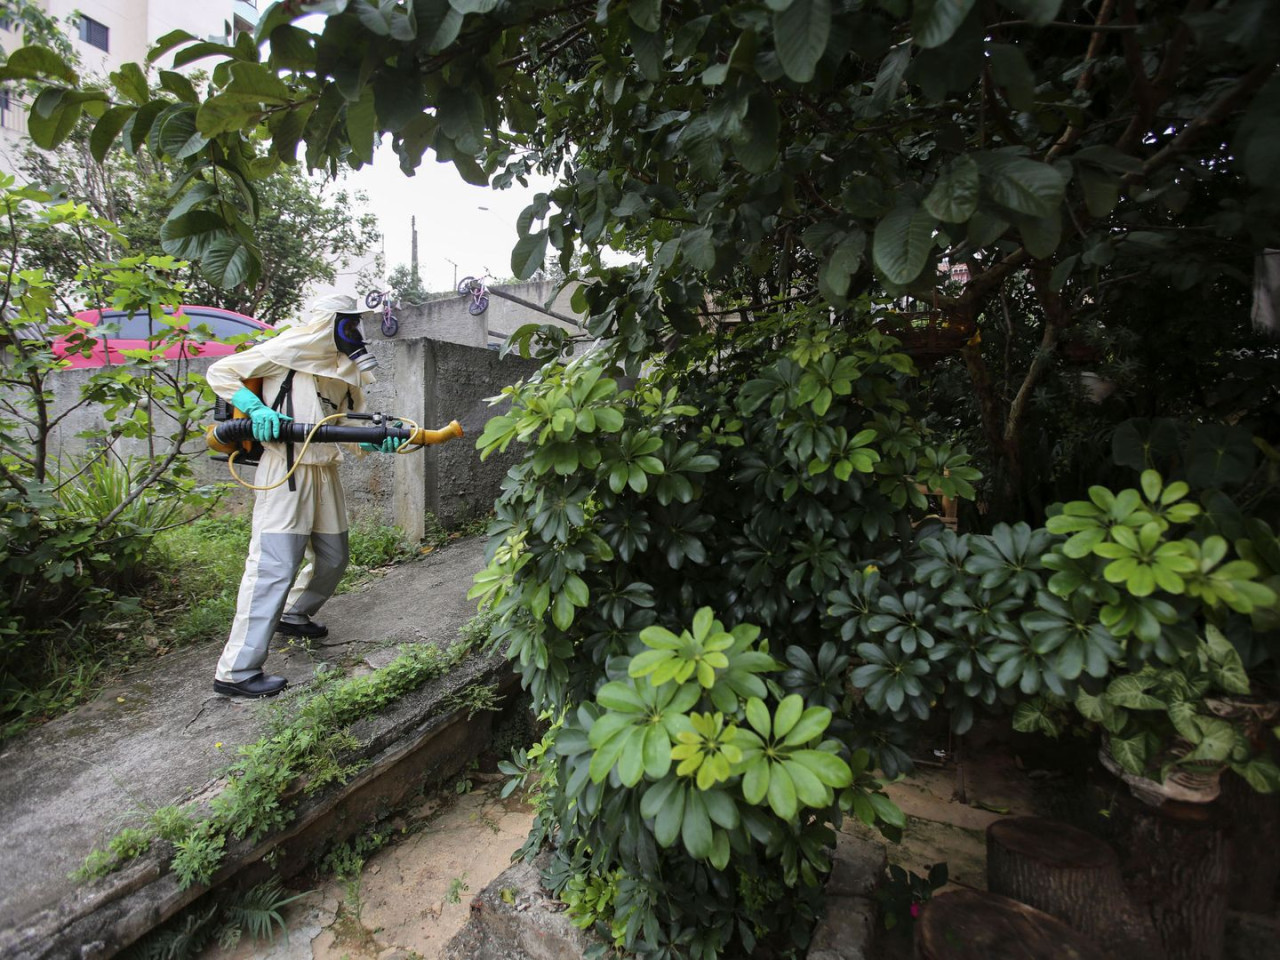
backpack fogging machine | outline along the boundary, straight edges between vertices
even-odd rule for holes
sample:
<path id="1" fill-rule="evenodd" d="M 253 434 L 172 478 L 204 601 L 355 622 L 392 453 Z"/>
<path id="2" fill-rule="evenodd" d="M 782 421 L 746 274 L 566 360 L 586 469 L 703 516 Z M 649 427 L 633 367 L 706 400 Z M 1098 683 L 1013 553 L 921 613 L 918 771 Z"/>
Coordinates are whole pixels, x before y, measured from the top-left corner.
<path id="1" fill-rule="evenodd" d="M 278 441 L 291 445 L 301 444 L 297 457 L 312 443 L 365 443 L 377 446 L 392 437 L 402 441 L 397 454 L 463 437 L 464 433 L 457 419 L 440 429 L 423 429 L 407 418 L 375 413 L 354 413 L 346 412 L 327 417 L 315 424 L 290 421 L 280 422 Z M 252 421 L 241 411 L 220 398 L 214 408 L 215 423 L 206 427 L 206 442 L 212 459 L 227 461 L 233 477 L 246 486 L 235 471 L 235 465 L 257 465 L 264 449 L 252 435 Z M 245 385 L 260 394 L 260 382 L 249 381 Z M 328 422 L 335 420 L 366 421 L 358 424 Z"/>

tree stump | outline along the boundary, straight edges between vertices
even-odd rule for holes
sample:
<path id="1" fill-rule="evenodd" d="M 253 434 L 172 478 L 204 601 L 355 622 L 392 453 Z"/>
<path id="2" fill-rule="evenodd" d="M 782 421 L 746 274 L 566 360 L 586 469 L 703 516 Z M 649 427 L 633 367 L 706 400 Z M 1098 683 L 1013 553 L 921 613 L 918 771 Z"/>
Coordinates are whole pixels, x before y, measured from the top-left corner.
<path id="1" fill-rule="evenodd" d="M 1256 851 L 1280 851 L 1280 794 L 1263 794 L 1256 791 L 1241 777 L 1230 771 L 1223 773 L 1221 794 L 1217 803 L 1231 818 L 1232 822 L 1246 826 L 1248 849 Z M 1253 855 L 1237 847 L 1232 867 L 1232 878 L 1228 899 L 1232 910 L 1274 915 L 1277 911 L 1277 884 L 1280 879 L 1280 855 L 1272 854 Z"/>
<path id="2" fill-rule="evenodd" d="M 1224 954 L 1225 929 L 1232 861 L 1231 817 L 1217 804 L 1189 804 L 1170 801 L 1155 809 L 1129 796 L 1118 796 L 1110 809 L 1113 843 L 1122 854 L 1121 869 L 1125 884 L 1138 906 L 1151 916 L 1165 956 L 1171 960 L 1221 960 Z M 1258 850 L 1252 855 L 1273 856 L 1273 850 Z"/>
<path id="3" fill-rule="evenodd" d="M 1135 904 L 1122 883 L 1119 856 L 1105 841 L 1068 824 L 1032 817 L 999 819 L 987 828 L 987 867 L 988 889 L 1051 914 L 1087 936 L 1132 960 L 1159 960 L 1163 956 L 1151 918 Z"/>
<path id="4" fill-rule="evenodd" d="M 1116 955 L 1054 917 L 1027 905 L 1002 896 L 969 890 L 959 890 L 939 895 L 924 905 L 915 929 L 915 955 L 918 960 L 1105 960 L 1115 960 Z"/>

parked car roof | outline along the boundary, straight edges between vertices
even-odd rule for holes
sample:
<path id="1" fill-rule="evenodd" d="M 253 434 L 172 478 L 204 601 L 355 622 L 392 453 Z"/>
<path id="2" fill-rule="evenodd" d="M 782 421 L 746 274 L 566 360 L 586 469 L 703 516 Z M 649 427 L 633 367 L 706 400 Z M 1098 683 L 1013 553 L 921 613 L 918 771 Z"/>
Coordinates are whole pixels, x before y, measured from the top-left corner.
<path id="1" fill-rule="evenodd" d="M 124 351 L 148 348 L 151 340 L 163 334 L 167 327 L 153 319 L 147 311 L 133 312 L 109 309 L 80 311 L 74 315 L 74 320 L 86 325 L 84 336 L 94 341 L 85 349 L 73 333 L 54 337 L 52 343 L 55 354 L 66 361 L 69 369 L 90 368 L 127 362 L 129 358 Z M 181 305 L 173 311 L 174 315 L 184 317 L 196 336 L 182 344 L 174 343 L 163 352 L 166 358 L 185 356 L 219 357 L 235 352 L 239 344 L 228 340 L 271 330 L 269 325 L 252 317 L 227 309 L 197 305 Z M 205 340 L 201 335 L 207 330 L 209 336 Z"/>

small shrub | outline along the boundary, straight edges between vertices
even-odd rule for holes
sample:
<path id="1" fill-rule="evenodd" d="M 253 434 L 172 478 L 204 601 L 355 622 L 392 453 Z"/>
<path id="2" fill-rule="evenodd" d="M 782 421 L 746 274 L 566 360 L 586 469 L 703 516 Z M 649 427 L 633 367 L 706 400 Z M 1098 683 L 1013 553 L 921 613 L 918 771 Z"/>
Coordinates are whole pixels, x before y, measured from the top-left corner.
<path id="1" fill-rule="evenodd" d="M 413 551 L 403 531 L 398 527 L 358 520 L 351 528 L 349 534 L 350 556 L 350 567 L 362 571 L 388 565 L 409 558 Z"/>
<path id="2" fill-rule="evenodd" d="M 117 865 L 117 859 L 114 854 L 106 850 L 94 849 L 85 859 L 79 868 L 70 874 L 70 878 L 80 883 L 85 883 L 105 876 L 113 871 Z"/>
<path id="3" fill-rule="evenodd" d="M 119 861 L 127 861 L 140 856 L 148 850 L 153 836 L 150 832 L 135 828 L 128 828 L 117 834 L 110 842 L 108 848 L 111 854 Z"/>
<path id="4" fill-rule="evenodd" d="M 196 830 L 175 844 L 176 851 L 172 863 L 172 868 L 183 889 L 196 885 L 208 885 L 221 862 L 225 841 L 225 835 L 214 834 L 206 823 L 204 829 Z"/>
<path id="5" fill-rule="evenodd" d="M 195 821 L 188 812 L 176 806 L 168 805 L 159 808 L 152 813 L 148 819 L 149 824 L 159 838 L 172 843 L 176 843 L 187 838 L 195 827 Z"/>

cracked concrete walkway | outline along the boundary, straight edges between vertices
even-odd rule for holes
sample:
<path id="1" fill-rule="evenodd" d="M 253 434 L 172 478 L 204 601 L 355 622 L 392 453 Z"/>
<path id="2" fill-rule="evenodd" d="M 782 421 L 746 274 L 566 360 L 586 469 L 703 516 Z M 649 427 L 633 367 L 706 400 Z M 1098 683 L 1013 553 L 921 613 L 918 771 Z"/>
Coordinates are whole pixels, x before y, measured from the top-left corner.
<path id="1" fill-rule="evenodd" d="M 172 654 L 139 667 L 91 702 L 4 745 L 0 757 L 0 887 L 0 948 L 6 931 L 30 926 L 38 916 L 87 896 L 69 876 L 95 846 L 102 845 L 131 818 L 216 788 L 221 771 L 233 760 L 240 745 L 253 742 L 261 735 L 262 713 L 257 702 L 234 701 L 212 695 L 211 684 L 220 644 L 207 644 Z M 331 636 L 310 649 L 277 636 L 267 666 L 270 671 L 286 676 L 294 687 L 306 685 L 319 663 L 377 667 L 393 658 L 399 644 L 409 642 L 451 643 L 475 612 L 475 603 L 465 598 L 473 576 L 483 565 L 483 537 L 453 543 L 418 560 L 397 566 L 355 591 L 332 598 L 322 613 Z"/>

